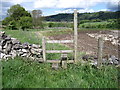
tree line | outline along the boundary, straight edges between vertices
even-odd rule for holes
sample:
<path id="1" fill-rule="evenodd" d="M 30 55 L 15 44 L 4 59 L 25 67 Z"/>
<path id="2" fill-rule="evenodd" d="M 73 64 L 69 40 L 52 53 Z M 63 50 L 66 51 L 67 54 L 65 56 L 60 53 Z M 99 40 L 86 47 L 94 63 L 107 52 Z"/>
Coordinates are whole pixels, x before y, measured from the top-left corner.
<path id="1" fill-rule="evenodd" d="M 34 10 L 31 12 L 26 11 L 24 7 L 23 7 L 18 4 L 16 5 L 11 6 L 13 7 L 9 7 L 11 8 L 7 10 L 7 17 L 2 21 L 2 25 L 3 25 L 7 26 L 4 28 L 8 29 L 12 29 L 12 30 L 16 29 L 20 29 L 24 30 L 30 28 L 43 28 L 42 21 L 42 11 L 40 10 Z"/>
<path id="2" fill-rule="evenodd" d="M 104 21 L 110 19 L 116 19 L 120 18 L 120 11 L 113 12 L 111 11 L 99 11 L 101 12 L 87 13 L 78 13 L 78 21 L 85 20 L 93 20 Z M 73 14 L 74 15 L 73 13 L 63 13 L 59 14 L 50 16 L 46 16 L 45 19 L 47 21 L 60 21 L 58 22 L 65 21 L 69 21 L 69 22 L 73 21 L 73 16 L 74 18 Z"/>
<path id="3" fill-rule="evenodd" d="M 78 13 L 78 27 L 81 28 L 109 28 L 116 29 L 120 29 L 120 11 L 113 12 L 109 11 L 99 11 L 101 12 L 87 13 Z M 63 14 L 59 14 L 45 17 L 45 20 L 51 22 L 49 21 L 56 22 L 73 22 L 73 16 L 74 18 L 73 14 L 74 15 L 73 13 L 69 13 L 65 14 L 67 13 L 61 13 Z"/>

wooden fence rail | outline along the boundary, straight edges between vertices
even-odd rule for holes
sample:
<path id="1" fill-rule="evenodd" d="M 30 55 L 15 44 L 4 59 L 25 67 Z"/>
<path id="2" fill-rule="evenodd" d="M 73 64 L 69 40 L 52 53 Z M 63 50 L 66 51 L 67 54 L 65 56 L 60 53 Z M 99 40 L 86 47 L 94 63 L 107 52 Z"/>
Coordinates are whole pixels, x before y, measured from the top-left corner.
<path id="1" fill-rule="evenodd" d="M 72 50 L 46 50 L 46 53 L 72 53 L 74 51 Z"/>
<path id="2" fill-rule="evenodd" d="M 75 41 L 71 40 L 50 40 L 46 41 L 46 43 L 73 43 Z"/>
<path id="3" fill-rule="evenodd" d="M 42 42 L 43 54 L 43 58 L 44 62 L 53 63 L 60 63 L 60 60 L 46 60 L 46 53 L 61 53 L 61 56 L 65 56 L 63 54 L 72 53 L 74 53 L 74 60 L 70 60 L 64 61 L 65 60 L 62 61 L 63 67 L 66 67 L 67 63 L 72 63 L 77 62 L 77 39 L 78 41 L 77 37 L 78 39 L 77 28 L 77 10 L 75 10 L 74 13 L 74 40 L 46 40 L 45 37 L 43 37 Z M 74 43 L 74 50 L 46 50 L 46 44 L 49 43 Z M 55 65 L 55 67 L 59 65 L 57 64 L 53 64 L 53 68 Z M 65 58 L 67 57 L 63 57 Z"/>

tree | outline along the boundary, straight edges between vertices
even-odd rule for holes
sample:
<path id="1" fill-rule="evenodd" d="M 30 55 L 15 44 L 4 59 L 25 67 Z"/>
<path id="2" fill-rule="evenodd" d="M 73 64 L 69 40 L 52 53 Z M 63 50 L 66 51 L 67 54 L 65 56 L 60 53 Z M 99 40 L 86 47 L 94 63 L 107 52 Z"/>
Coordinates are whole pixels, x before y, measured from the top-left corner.
<path id="1" fill-rule="evenodd" d="M 33 24 L 35 28 L 43 28 L 43 23 L 42 22 L 43 20 L 42 15 L 42 11 L 40 10 L 33 10 L 32 12 Z"/>
<path id="2" fill-rule="evenodd" d="M 22 30 L 25 30 L 27 28 L 31 28 L 32 26 L 32 18 L 30 17 L 21 17 L 19 21 L 19 24 Z"/>
<path id="3" fill-rule="evenodd" d="M 7 28 L 13 30 L 17 29 L 16 23 L 13 19 L 12 22 L 11 20 Z"/>
<path id="4" fill-rule="evenodd" d="M 30 13 L 27 13 L 29 12 L 24 9 L 26 8 L 24 8 L 18 4 L 17 5 L 13 5 L 10 9 L 7 10 L 8 13 L 7 13 L 9 17 L 12 17 L 15 21 L 20 20 L 20 17 L 26 16 L 31 17 Z"/>
<path id="5" fill-rule="evenodd" d="M 2 25 L 8 25 L 10 22 L 11 21 L 14 19 L 11 17 L 7 17 L 2 21 Z"/>
<path id="6" fill-rule="evenodd" d="M 8 29 L 16 29 L 20 28 L 20 25 L 22 25 L 18 22 L 23 22 L 23 19 L 20 18 L 23 17 L 27 17 L 31 18 L 32 21 L 32 19 L 31 14 L 29 12 L 24 9 L 24 7 L 23 7 L 18 4 L 16 5 L 11 6 L 13 7 L 9 7 L 11 8 L 7 10 L 8 17 L 5 18 L 2 22 L 2 24 L 7 26 Z M 23 18 L 25 19 L 27 18 Z M 21 19 L 22 21 L 20 21 Z M 31 21 L 31 23 L 32 23 L 32 22 Z M 32 24 L 31 25 L 32 27 Z"/>

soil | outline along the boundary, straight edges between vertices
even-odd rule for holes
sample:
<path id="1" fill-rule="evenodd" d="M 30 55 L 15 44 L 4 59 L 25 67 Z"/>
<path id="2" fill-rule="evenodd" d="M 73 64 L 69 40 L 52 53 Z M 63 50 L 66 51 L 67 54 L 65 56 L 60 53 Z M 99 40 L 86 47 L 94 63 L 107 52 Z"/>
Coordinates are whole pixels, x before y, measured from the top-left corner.
<path id="1" fill-rule="evenodd" d="M 97 55 L 98 48 L 97 50 L 98 47 L 98 44 L 97 39 L 90 37 L 85 33 L 100 33 L 107 34 L 111 32 L 109 31 L 105 30 L 107 31 L 82 31 L 78 32 L 78 51 L 82 52 L 86 52 L 86 54 L 95 55 Z M 105 41 L 104 44 L 103 52 L 103 56 L 110 55 L 115 55 L 117 58 L 119 56 L 118 53 L 119 50 L 117 49 L 119 49 L 117 45 L 116 46 L 111 44 L 111 42 L 107 41 Z M 73 33 L 66 33 L 68 34 L 63 34 L 59 35 L 49 36 L 49 39 L 60 40 L 73 40 Z M 65 44 L 71 48 L 74 48 L 74 44 Z"/>

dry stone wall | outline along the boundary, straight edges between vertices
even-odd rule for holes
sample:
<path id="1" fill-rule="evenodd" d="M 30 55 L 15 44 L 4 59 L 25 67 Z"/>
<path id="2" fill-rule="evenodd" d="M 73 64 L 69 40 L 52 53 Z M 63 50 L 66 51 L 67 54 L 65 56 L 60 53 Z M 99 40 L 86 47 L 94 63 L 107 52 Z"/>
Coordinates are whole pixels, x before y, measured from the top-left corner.
<path id="1" fill-rule="evenodd" d="M 15 58 L 17 56 L 26 57 L 30 58 L 34 60 L 42 60 L 42 46 L 34 44 L 25 43 L 21 43 L 20 41 L 15 38 L 11 38 L 11 37 L 6 35 L 5 32 L 0 31 L 0 60 L 5 59 L 5 60 L 9 58 Z"/>
<path id="2" fill-rule="evenodd" d="M 20 41 L 15 38 L 11 38 L 11 37 L 6 35 L 5 32 L 1 32 L 0 30 L 0 60 L 6 60 L 10 58 L 14 59 L 16 56 L 25 57 L 35 60 L 42 62 L 43 62 L 43 57 L 42 53 L 43 55 L 42 50 L 42 46 L 34 44 L 25 43 L 21 43 Z M 115 56 L 112 55 L 108 58 L 103 58 L 103 64 L 107 64 L 110 65 L 108 64 L 120 65 L 120 59 L 115 57 Z M 93 62 L 91 64 L 96 66 L 97 64 L 97 58 L 98 57 L 94 56 L 84 55 L 86 56 L 82 56 L 82 58 L 83 60 L 88 62 L 89 61 Z"/>
<path id="3" fill-rule="evenodd" d="M 87 35 L 93 38 L 96 38 L 98 40 L 99 37 L 102 36 L 104 41 L 110 41 L 112 45 L 117 45 L 118 46 L 119 45 L 120 47 L 120 35 L 119 37 L 120 31 L 118 30 L 112 30 L 114 31 L 109 31 L 109 33 L 104 33 L 106 34 L 101 33 L 103 34 L 97 33 L 87 33 Z"/>

